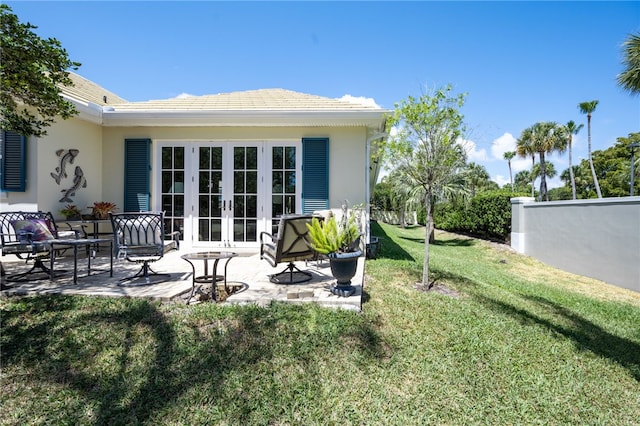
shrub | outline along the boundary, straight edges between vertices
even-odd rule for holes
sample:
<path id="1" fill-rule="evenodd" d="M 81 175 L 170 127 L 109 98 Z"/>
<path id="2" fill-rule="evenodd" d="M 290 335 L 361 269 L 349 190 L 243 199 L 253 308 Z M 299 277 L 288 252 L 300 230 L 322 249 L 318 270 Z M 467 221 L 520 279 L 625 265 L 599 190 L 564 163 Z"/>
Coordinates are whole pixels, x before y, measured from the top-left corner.
<path id="1" fill-rule="evenodd" d="M 505 242 L 509 239 L 511 231 L 511 197 L 528 196 L 524 194 L 514 193 L 504 189 L 478 193 L 468 205 L 456 207 L 448 203 L 441 203 L 436 206 L 434 217 L 435 226 L 440 229 L 469 234 L 483 238 Z"/>

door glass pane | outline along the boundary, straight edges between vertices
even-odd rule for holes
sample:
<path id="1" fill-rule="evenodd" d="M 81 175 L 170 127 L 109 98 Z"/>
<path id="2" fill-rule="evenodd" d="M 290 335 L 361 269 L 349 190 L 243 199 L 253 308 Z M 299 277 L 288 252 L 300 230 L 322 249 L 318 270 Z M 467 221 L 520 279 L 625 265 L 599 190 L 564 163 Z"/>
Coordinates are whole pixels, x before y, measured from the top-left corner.
<path id="1" fill-rule="evenodd" d="M 234 174 L 234 190 L 233 188 L 234 193 L 242 193 L 244 192 L 245 184 L 245 173 L 242 171 L 235 171 Z"/>
<path id="2" fill-rule="evenodd" d="M 244 232 L 244 220 L 238 219 L 234 219 L 233 231 L 233 235 L 234 241 L 238 242 L 242 242 L 245 241 Z"/>
<path id="3" fill-rule="evenodd" d="M 272 174 L 272 193 L 276 194 L 277 193 L 279 194 L 283 192 L 283 172 L 281 171 L 273 171 Z"/>
<path id="4" fill-rule="evenodd" d="M 172 147 L 163 147 L 161 151 L 162 163 L 162 169 L 171 169 L 172 167 L 172 159 L 173 151 Z"/>
<path id="5" fill-rule="evenodd" d="M 199 152 L 199 169 L 203 170 L 207 170 L 210 169 L 210 148 L 208 147 L 200 147 Z"/>
<path id="6" fill-rule="evenodd" d="M 283 167 L 283 147 L 273 147 L 272 152 L 272 169 L 282 169 Z"/>
<path id="7" fill-rule="evenodd" d="M 199 203 L 198 216 L 201 217 L 209 217 L 209 195 L 199 195 Z"/>
<path id="8" fill-rule="evenodd" d="M 242 195 L 235 195 L 234 197 L 233 212 L 235 218 L 244 218 L 245 216 L 245 212 L 244 207 L 245 209 L 244 196 Z"/>
<path id="9" fill-rule="evenodd" d="M 243 148 L 237 147 L 235 148 L 234 149 L 234 170 L 243 170 L 245 167 L 245 149 Z"/>
<path id="10" fill-rule="evenodd" d="M 211 221 L 211 241 L 221 241 L 222 237 L 222 231 L 221 219 L 214 219 L 212 220 Z"/>
<path id="11" fill-rule="evenodd" d="M 174 168 L 179 169 L 184 169 L 184 149 L 182 148 L 175 151 L 174 166 Z"/>
<path id="12" fill-rule="evenodd" d="M 272 214 L 274 218 L 282 215 L 284 211 L 283 204 L 283 197 L 280 195 L 274 195 L 276 194 L 272 195 Z"/>
<path id="13" fill-rule="evenodd" d="M 221 147 L 213 147 L 211 150 L 211 168 L 216 170 L 220 170 L 223 168 L 222 149 Z"/>
<path id="14" fill-rule="evenodd" d="M 199 223 L 198 229 L 199 235 L 199 241 L 210 241 L 209 228 L 209 220 L 207 219 L 199 219 L 198 223 Z"/>
<path id="15" fill-rule="evenodd" d="M 246 217 L 250 218 L 251 217 L 257 217 L 257 196 L 253 195 L 247 195 L 245 200 L 246 206 Z"/>
<path id="16" fill-rule="evenodd" d="M 208 171 L 202 171 L 200 172 L 199 173 L 199 187 L 198 191 L 201 193 L 209 193 L 210 191 L 209 184 L 210 186 L 210 172 Z"/>
<path id="17" fill-rule="evenodd" d="M 174 216 L 181 218 L 184 216 L 184 195 L 178 195 L 174 196 L 174 207 L 173 205 Z M 169 211 L 168 209 L 167 212 Z"/>
<path id="18" fill-rule="evenodd" d="M 171 187 L 172 179 L 173 175 L 171 171 L 164 171 L 164 169 L 161 173 L 161 181 L 162 179 L 161 186 L 161 190 L 163 193 L 167 193 L 171 192 Z"/>
<path id="19" fill-rule="evenodd" d="M 248 147 L 246 150 L 246 170 L 256 170 L 257 168 L 258 161 L 257 156 L 258 151 L 257 147 Z"/>
<path id="20" fill-rule="evenodd" d="M 285 150 L 285 163 L 284 168 L 289 169 L 294 169 L 295 171 L 296 163 L 296 147 L 286 147 Z"/>
<path id="21" fill-rule="evenodd" d="M 213 217 L 221 217 L 222 215 L 222 196 L 220 195 L 215 195 L 211 197 L 211 205 L 210 209 L 212 218 Z"/>
<path id="22" fill-rule="evenodd" d="M 255 171 L 247 171 L 246 174 L 246 187 L 245 189 L 247 194 L 257 194 L 258 190 L 258 181 L 257 172 Z"/>
<path id="23" fill-rule="evenodd" d="M 295 193 L 296 180 L 295 177 L 295 171 L 286 171 L 285 174 L 285 193 Z"/>
<path id="24" fill-rule="evenodd" d="M 247 241 L 257 241 L 257 221 L 255 220 L 247 220 L 246 223 L 246 237 Z"/>

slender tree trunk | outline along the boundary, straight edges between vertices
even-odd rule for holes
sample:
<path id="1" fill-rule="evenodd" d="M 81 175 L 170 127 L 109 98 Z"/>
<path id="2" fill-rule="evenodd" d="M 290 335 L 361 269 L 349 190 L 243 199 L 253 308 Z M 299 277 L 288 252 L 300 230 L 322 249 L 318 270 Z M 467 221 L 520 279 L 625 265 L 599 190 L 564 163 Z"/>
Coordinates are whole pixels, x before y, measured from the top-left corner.
<path id="1" fill-rule="evenodd" d="M 599 184 L 593 163 L 591 149 L 591 129 L 590 131 L 591 114 L 587 114 L 588 124 L 588 150 L 589 162 L 592 175 L 598 198 L 602 198 L 602 196 Z"/>
<path id="2" fill-rule="evenodd" d="M 430 210 L 428 214 L 428 219 L 429 226 L 428 230 L 429 234 L 429 241 L 430 243 L 434 243 L 435 239 L 435 228 L 434 215 L 435 201 L 435 197 L 432 197 L 430 204 Z"/>
<path id="3" fill-rule="evenodd" d="M 510 180 L 512 191 L 513 193 L 514 191 L 514 184 L 512 174 L 512 172 L 511 163 L 509 159 L 508 163 L 510 176 Z"/>
<path id="4" fill-rule="evenodd" d="M 543 197 L 547 201 L 549 201 L 546 182 L 546 165 L 545 161 L 544 152 L 540 152 L 540 162 L 541 178 L 540 189 L 539 200 L 542 201 Z"/>
<path id="5" fill-rule="evenodd" d="M 429 281 L 429 243 L 430 245 L 429 231 L 431 227 L 431 220 L 428 213 L 426 217 L 425 235 L 424 252 L 423 270 L 422 279 L 422 283 L 421 283 L 423 290 L 427 290 L 430 286 Z M 425 207 L 427 213 L 431 210 L 431 194 L 427 191 L 425 198 Z"/>
<path id="6" fill-rule="evenodd" d="M 535 155 L 532 155 L 532 160 L 531 179 L 531 197 L 534 198 L 535 194 L 534 190 L 535 186 L 535 176 L 533 168 L 535 164 Z"/>
<path id="7" fill-rule="evenodd" d="M 572 166 L 572 137 L 570 134 L 569 139 L 569 166 L 570 178 L 572 190 L 572 194 L 573 200 L 576 200 L 576 190 L 574 172 Z"/>

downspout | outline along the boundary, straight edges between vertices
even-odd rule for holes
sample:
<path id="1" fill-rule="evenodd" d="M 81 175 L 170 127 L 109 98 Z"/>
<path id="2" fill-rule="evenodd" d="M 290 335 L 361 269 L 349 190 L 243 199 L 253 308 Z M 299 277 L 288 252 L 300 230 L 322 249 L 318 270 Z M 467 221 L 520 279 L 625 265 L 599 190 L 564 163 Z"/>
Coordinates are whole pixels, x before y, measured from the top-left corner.
<path id="1" fill-rule="evenodd" d="M 366 141 L 366 159 L 367 157 L 365 176 L 366 185 L 365 204 L 364 217 L 365 225 L 365 241 L 367 244 L 371 242 L 370 219 L 370 214 L 371 204 L 370 202 L 371 196 L 375 182 L 371 185 L 371 172 L 372 168 L 371 163 L 371 145 L 374 141 L 388 137 L 388 133 L 381 131 L 377 131 L 368 137 Z M 375 176 L 379 171 L 379 166 L 376 160 L 376 169 Z M 386 125 L 386 119 L 382 126 L 383 130 Z"/>

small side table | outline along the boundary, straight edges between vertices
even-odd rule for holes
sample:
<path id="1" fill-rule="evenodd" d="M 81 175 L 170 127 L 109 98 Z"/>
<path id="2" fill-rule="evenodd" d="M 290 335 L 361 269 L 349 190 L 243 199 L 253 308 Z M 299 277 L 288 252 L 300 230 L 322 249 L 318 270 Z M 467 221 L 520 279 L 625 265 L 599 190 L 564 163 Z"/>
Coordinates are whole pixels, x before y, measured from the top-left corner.
<path id="1" fill-rule="evenodd" d="M 182 255 L 181 258 L 188 262 L 191 266 L 193 271 L 192 280 L 192 291 L 187 303 L 188 304 L 193 296 L 195 291 L 195 287 L 196 283 L 211 283 L 212 286 L 211 293 L 212 300 L 217 301 L 217 281 L 224 281 L 225 290 L 228 291 L 227 282 L 227 267 L 230 259 L 237 256 L 237 253 L 225 251 L 208 251 L 204 252 L 189 253 Z M 200 261 L 204 261 L 204 275 L 196 275 L 196 270 L 194 261 Z M 217 275 L 217 269 L 219 261 L 225 259 L 224 270 L 224 275 Z M 211 274 L 209 274 L 209 261 L 213 261 L 213 269 Z"/>
<path id="2" fill-rule="evenodd" d="M 100 243 L 109 243 L 110 249 L 109 253 L 110 263 L 110 277 L 113 277 L 113 258 L 112 254 L 113 250 L 113 240 L 104 238 L 92 238 L 88 239 L 56 239 L 43 241 L 42 243 L 50 245 L 51 249 L 50 256 L 50 279 L 54 280 L 54 271 L 55 253 L 56 247 L 64 248 L 73 247 L 74 266 L 73 273 L 73 283 L 77 285 L 77 279 L 78 275 L 77 270 L 78 247 L 81 246 L 89 247 L 92 245 L 97 245 Z M 91 261 L 92 255 L 90 252 L 87 257 L 88 263 L 87 276 L 91 276 Z"/>

